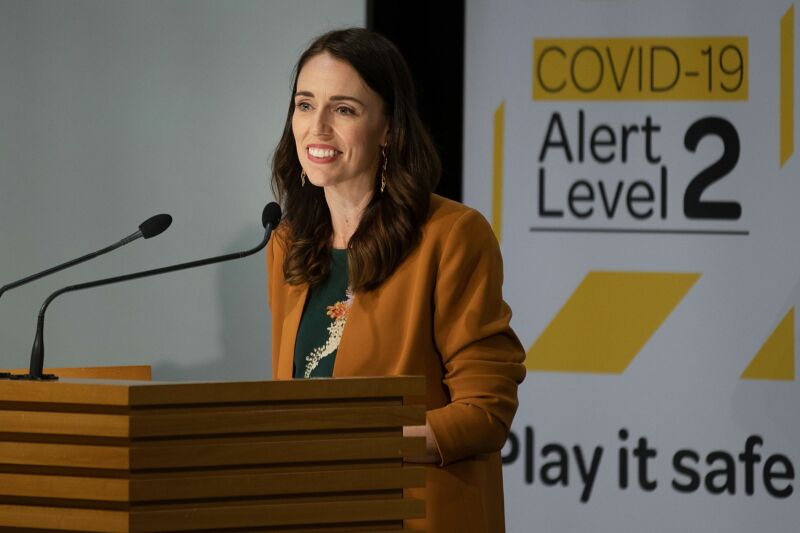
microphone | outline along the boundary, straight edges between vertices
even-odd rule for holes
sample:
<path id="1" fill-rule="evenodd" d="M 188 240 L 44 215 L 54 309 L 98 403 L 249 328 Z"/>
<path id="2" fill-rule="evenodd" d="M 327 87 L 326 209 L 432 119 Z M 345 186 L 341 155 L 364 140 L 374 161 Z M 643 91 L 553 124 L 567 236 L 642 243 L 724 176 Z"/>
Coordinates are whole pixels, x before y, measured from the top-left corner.
<path id="1" fill-rule="evenodd" d="M 172 217 L 167 214 L 159 214 L 149 218 L 139 225 L 138 231 L 107 247 L 48 269 L 13 282 L 0 287 L 0 297 L 7 291 L 39 279 L 67 268 L 89 260 L 112 251 L 130 243 L 140 238 L 148 239 L 158 235 L 165 231 L 172 224 Z"/>
<path id="2" fill-rule="evenodd" d="M 65 287 L 52 293 L 43 303 L 38 316 L 36 336 L 33 344 L 31 356 L 29 374 L 21 375 L 12 375 L 10 379 L 43 380 L 56 380 L 57 376 L 50 374 L 43 374 L 44 358 L 44 343 L 43 338 L 44 316 L 48 306 L 56 297 L 67 292 L 71 292 L 121 282 L 183 270 L 241 258 L 254 254 L 263 249 L 266 245 L 274 228 L 279 224 L 281 217 L 281 209 L 277 203 L 273 202 L 266 205 L 262 213 L 262 221 L 265 231 L 262 241 L 256 246 L 248 250 L 180 264 L 83 283 Z"/>
<path id="3" fill-rule="evenodd" d="M 34 281 L 107 253 L 130 243 L 140 238 L 148 239 L 158 235 L 165 231 L 172 224 L 172 217 L 167 214 L 159 214 L 149 218 L 140 224 L 138 230 L 132 234 L 111 245 L 99 250 L 64 263 L 13 282 L 0 287 L 0 297 L 7 291 Z M 7 372 L 0 372 L 0 379 L 11 377 L 11 374 Z"/>

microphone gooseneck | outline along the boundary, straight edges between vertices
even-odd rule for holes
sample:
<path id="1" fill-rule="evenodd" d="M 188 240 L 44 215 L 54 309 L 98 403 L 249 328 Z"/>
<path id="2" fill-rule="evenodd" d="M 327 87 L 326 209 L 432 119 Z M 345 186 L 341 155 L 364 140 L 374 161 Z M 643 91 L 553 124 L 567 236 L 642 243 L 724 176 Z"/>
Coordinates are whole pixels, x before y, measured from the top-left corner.
<path id="1" fill-rule="evenodd" d="M 172 217 L 167 214 L 160 214 L 149 218 L 139 225 L 139 230 L 111 245 L 91 253 L 21 279 L 0 287 L 0 298 L 4 292 L 37 280 L 49 275 L 84 262 L 117 249 L 134 241 L 143 237 L 146 239 L 158 235 L 167 229 L 170 225 L 172 221 Z"/>
<path id="2" fill-rule="evenodd" d="M 42 304 L 38 317 L 36 334 L 32 349 L 29 374 L 11 377 L 15 379 L 46 380 L 58 379 L 55 375 L 43 375 L 44 353 L 44 342 L 43 338 L 44 318 L 47 308 L 54 299 L 60 295 L 65 293 L 148 277 L 246 257 L 256 253 L 264 248 L 268 242 L 273 229 L 279 223 L 281 216 L 281 210 L 277 203 L 272 202 L 266 206 L 262 212 L 262 223 L 265 229 L 264 237 L 259 244 L 248 250 L 169 266 L 68 286 L 53 292 Z"/>

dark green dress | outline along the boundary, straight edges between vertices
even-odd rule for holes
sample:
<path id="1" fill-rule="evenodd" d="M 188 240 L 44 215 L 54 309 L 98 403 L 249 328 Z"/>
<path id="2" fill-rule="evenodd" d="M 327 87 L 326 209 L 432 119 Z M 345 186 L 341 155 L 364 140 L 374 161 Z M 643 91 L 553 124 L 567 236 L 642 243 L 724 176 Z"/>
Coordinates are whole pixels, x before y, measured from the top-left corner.
<path id="1" fill-rule="evenodd" d="M 348 281 L 347 250 L 332 249 L 330 276 L 323 283 L 310 289 L 307 298 L 298 330 L 295 343 L 293 377 L 298 378 L 321 377 L 331 377 L 339 343 L 346 321 L 350 304 L 347 293 Z"/>

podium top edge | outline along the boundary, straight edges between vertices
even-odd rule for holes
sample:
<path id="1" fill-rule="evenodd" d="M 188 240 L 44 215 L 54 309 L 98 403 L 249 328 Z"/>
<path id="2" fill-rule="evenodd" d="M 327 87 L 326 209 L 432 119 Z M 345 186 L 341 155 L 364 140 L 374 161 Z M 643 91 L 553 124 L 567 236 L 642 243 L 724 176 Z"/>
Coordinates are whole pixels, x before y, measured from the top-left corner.
<path id="1" fill-rule="evenodd" d="M 73 404 L 142 407 L 160 405 L 176 405 L 323 400 L 341 400 L 367 398 L 385 398 L 411 396 L 423 396 L 425 392 L 424 376 L 387 376 L 258 381 L 190 382 L 128 381 L 78 378 L 71 378 L 48 382 L 0 380 L 0 402 L 68 403 Z"/>

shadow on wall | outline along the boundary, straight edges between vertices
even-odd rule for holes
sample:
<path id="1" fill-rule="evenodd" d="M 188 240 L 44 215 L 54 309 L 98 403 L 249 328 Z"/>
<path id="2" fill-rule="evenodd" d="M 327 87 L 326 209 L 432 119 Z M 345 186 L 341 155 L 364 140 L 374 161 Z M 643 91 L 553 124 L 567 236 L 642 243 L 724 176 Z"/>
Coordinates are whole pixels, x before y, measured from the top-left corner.
<path id="1" fill-rule="evenodd" d="M 211 361 L 199 364 L 181 365 L 170 362 L 161 362 L 153 366 L 153 379 L 163 381 L 207 381 L 260 380 L 269 379 L 271 375 L 270 349 L 271 343 L 270 316 L 267 295 L 266 252 L 262 251 L 246 258 L 227 262 L 207 268 L 217 268 L 217 288 L 219 312 L 219 319 L 216 324 L 208 324 L 208 328 L 218 326 L 219 352 Z M 244 229 L 233 243 L 222 253 L 229 253 L 253 247 L 263 235 L 257 225 Z M 181 357 L 173 357 L 171 361 L 178 361 Z"/>

